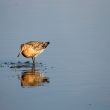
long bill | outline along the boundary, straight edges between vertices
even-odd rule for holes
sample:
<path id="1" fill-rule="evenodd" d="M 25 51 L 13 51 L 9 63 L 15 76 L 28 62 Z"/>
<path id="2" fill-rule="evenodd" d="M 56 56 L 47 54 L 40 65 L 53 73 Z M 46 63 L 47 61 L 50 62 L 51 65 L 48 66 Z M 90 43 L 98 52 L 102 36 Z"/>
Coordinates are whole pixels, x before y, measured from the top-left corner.
<path id="1" fill-rule="evenodd" d="M 22 51 L 20 51 L 17 56 L 18 57 L 19 57 Z"/>

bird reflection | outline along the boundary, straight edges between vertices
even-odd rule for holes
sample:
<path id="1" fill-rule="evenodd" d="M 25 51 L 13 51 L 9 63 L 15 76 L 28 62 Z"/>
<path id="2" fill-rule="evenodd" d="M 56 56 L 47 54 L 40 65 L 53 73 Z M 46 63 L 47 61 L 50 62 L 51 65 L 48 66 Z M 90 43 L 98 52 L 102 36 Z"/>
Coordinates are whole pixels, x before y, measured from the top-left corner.
<path id="1" fill-rule="evenodd" d="M 21 86 L 22 87 L 35 87 L 42 86 L 46 83 L 49 83 L 49 81 L 48 77 L 44 76 L 43 73 L 42 74 L 39 70 L 35 70 L 35 68 L 33 65 L 32 69 L 24 71 L 21 76 L 20 78 Z"/>

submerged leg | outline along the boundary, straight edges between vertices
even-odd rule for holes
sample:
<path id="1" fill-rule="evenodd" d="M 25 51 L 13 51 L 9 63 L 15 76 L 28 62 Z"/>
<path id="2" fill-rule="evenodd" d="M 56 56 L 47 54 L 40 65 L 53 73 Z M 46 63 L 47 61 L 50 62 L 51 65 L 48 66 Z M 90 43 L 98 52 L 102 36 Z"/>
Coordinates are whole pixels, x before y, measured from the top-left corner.
<path id="1" fill-rule="evenodd" d="M 32 73 L 35 73 L 35 64 L 33 64 L 32 67 Z"/>

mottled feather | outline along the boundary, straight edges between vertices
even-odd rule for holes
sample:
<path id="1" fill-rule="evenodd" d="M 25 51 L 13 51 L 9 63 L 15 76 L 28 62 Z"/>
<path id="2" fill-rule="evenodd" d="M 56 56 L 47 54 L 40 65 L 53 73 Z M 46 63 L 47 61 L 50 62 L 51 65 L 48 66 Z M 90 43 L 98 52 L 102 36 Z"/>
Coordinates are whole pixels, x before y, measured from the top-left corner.
<path id="1" fill-rule="evenodd" d="M 24 57 L 31 58 L 32 58 L 34 64 L 35 57 L 36 57 L 44 51 L 45 49 L 49 44 L 49 42 L 33 41 L 31 41 L 21 44 L 21 50 L 19 54 L 18 53 L 18 57 L 21 53 Z"/>

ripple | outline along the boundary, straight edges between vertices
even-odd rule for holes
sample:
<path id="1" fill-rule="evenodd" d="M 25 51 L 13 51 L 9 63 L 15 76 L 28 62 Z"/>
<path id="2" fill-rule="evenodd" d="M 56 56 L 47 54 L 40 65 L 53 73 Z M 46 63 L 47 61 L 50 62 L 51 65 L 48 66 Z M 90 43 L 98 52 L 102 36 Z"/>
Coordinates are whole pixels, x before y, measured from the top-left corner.
<path id="1" fill-rule="evenodd" d="M 48 77 L 44 74 L 47 73 L 48 70 L 52 68 L 47 66 L 47 65 L 40 62 L 39 64 L 37 61 L 35 65 L 34 65 L 29 61 L 23 62 L 20 61 L 16 62 L 6 62 L 0 63 L 0 68 L 4 68 L 5 70 L 9 71 L 9 69 L 13 70 L 11 71 L 16 70 L 15 72 L 18 74 L 16 74 L 18 79 L 19 79 L 21 87 L 26 88 L 34 87 L 43 86 L 45 84 L 50 82 L 49 77 Z"/>
<path id="2" fill-rule="evenodd" d="M 29 61 L 27 61 L 23 62 L 20 61 L 16 62 L 6 62 L 0 63 L 0 68 L 4 68 L 7 67 L 11 69 L 21 70 L 31 68 L 33 67 L 33 64 Z M 46 73 L 47 71 L 54 68 L 55 67 L 50 67 L 45 64 L 44 64 L 41 62 L 36 62 L 35 67 L 36 68 Z"/>

